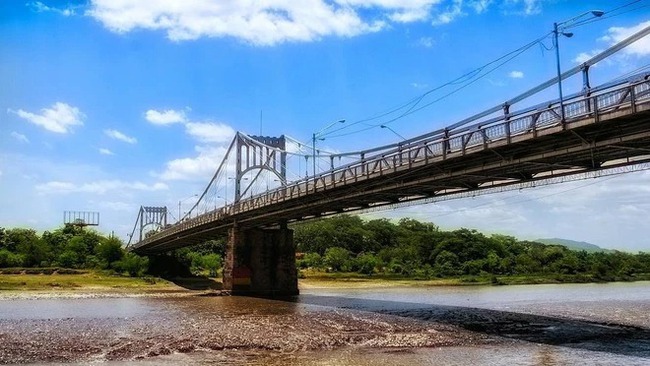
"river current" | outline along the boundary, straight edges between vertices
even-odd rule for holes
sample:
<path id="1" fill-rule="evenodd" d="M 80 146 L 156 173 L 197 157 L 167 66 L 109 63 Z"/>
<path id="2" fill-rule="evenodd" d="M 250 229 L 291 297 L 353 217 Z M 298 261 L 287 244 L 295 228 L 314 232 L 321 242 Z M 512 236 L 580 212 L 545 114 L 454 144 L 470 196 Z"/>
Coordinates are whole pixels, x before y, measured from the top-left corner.
<path id="1" fill-rule="evenodd" d="M 240 297 L 215 297 L 193 296 L 170 297 L 60 298 L 13 298 L 0 295 L 0 363 L 88 363 L 157 365 L 162 364 L 345 365 L 650 365 L 650 282 L 511 286 L 426 287 L 347 289 L 302 289 L 299 297 L 281 300 Z"/>

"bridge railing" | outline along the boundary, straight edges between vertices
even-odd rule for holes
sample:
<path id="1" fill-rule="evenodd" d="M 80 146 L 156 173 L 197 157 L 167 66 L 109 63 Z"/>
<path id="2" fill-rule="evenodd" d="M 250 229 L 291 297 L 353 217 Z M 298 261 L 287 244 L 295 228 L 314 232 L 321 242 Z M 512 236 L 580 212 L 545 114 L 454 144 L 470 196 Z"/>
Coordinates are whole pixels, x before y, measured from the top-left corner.
<path id="1" fill-rule="evenodd" d="M 420 140 L 412 139 L 407 143 L 394 145 L 390 148 L 374 155 L 346 165 L 340 166 L 312 177 L 291 183 L 224 207 L 191 218 L 153 235 L 136 244 L 136 247 L 163 237 L 170 236 L 220 220 L 230 216 L 312 194 L 321 194 L 325 187 L 334 187 L 384 175 L 408 168 L 415 163 L 444 160 L 449 156 L 461 156 L 476 149 L 498 141 L 510 143 L 513 138 L 532 134 L 536 136 L 540 131 L 587 117 L 597 118 L 600 114 L 623 108 L 636 108 L 637 104 L 650 100 L 650 74 L 645 73 L 623 81 L 612 83 L 593 89 L 587 94 L 577 94 L 567 97 L 561 107 L 557 100 L 513 113 L 507 112 L 503 115 L 453 131 L 448 131 L 436 136 L 428 136 Z M 564 108 L 565 120 L 561 118 L 560 108 Z"/>

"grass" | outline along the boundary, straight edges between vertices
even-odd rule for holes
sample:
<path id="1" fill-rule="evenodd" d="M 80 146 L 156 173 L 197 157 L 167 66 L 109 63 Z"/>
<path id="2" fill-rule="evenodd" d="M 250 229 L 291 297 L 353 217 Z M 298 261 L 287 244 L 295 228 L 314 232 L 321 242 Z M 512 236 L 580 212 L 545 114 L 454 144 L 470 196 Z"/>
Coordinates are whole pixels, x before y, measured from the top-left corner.
<path id="1" fill-rule="evenodd" d="M 56 272 L 52 274 L 36 274 L 32 273 L 8 274 L 0 274 L 0 291 L 33 291 L 56 290 L 81 291 L 108 291 L 129 292 L 160 291 L 178 289 L 175 285 L 165 280 L 150 277 L 144 278 L 135 278 L 109 274 L 98 271 L 77 271 L 77 273 L 71 274 L 60 274 Z"/>
<path id="2" fill-rule="evenodd" d="M 397 287 L 410 286 L 414 287 L 431 286 L 457 286 L 480 285 L 514 285 L 537 284 L 584 283 L 589 283 L 613 281 L 633 281 L 650 280 L 650 274 L 637 275 L 633 277 L 604 279 L 597 278 L 591 275 L 542 274 L 532 275 L 517 275 L 495 276 L 490 275 L 478 276 L 462 276 L 458 277 L 429 279 L 423 278 L 414 278 L 391 274 L 381 274 L 365 275 L 354 272 L 349 273 L 345 272 L 331 273 L 313 270 L 302 270 L 300 284 L 304 288 L 354 288 L 377 287 Z"/>
<path id="3" fill-rule="evenodd" d="M 0 291 L 63 291 L 86 292 L 121 292 L 130 293 L 179 291 L 183 288 L 201 290 L 209 288 L 220 288 L 221 282 L 217 279 L 209 279 L 209 284 L 190 285 L 180 280 L 176 284 L 169 281 L 153 277 L 137 278 L 120 276 L 101 271 L 46 269 L 2 269 L 0 273 Z M 516 276 L 467 276 L 429 279 L 423 278 L 412 278 L 394 274 L 381 274 L 365 275 L 354 272 L 342 272 L 330 273 L 314 270 L 301 270 L 300 288 L 344 288 L 450 286 L 495 285 L 549 284 L 562 283 L 586 283 L 612 281 L 650 280 L 650 274 L 638 275 L 634 277 L 601 279 L 588 275 L 571 275 L 547 274 Z"/>

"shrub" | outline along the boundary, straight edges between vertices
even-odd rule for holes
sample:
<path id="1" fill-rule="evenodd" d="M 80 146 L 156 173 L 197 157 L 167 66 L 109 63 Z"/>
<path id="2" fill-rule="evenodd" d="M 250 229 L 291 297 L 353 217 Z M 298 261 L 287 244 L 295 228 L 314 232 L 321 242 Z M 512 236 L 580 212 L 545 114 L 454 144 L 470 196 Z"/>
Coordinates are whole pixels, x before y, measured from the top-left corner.
<path id="1" fill-rule="evenodd" d="M 304 257 L 301 259 L 297 261 L 297 266 L 300 268 L 319 268 L 323 266 L 323 260 L 321 256 L 317 253 L 305 253 Z"/>
<path id="2" fill-rule="evenodd" d="M 147 257 L 141 257 L 133 253 L 126 253 L 122 260 L 114 262 L 113 266 L 117 271 L 129 273 L 128 274 L 133 277 L 141 277 L 145 273 L 148 268 L 149 261 Z"/>
<path id="3" fill-rule="evenodd" d="M 371 254 L 360 254 L 356 259 L 356 265 L 358 273 L 366 274 L 370 274 L 374 273 L 375 268 L 378 264 L 378 260 L 375 255 Z"/>
<path id="4" fill-rule="evenodd" d="M 0 252 L 0 267 L 4 268 L 11 267 L 19 267 L 23 265 L 23 258 L 20 254 L 15 254 L 3 248 Z"/>
<path id="5" fill-rule="evenodd" d="M 344 248 L 338 247 L 332 247 L 325 250 L 324 263 L 330 267 L 335 271 L 341 271 L 350 259 L 350 252 Z"/>

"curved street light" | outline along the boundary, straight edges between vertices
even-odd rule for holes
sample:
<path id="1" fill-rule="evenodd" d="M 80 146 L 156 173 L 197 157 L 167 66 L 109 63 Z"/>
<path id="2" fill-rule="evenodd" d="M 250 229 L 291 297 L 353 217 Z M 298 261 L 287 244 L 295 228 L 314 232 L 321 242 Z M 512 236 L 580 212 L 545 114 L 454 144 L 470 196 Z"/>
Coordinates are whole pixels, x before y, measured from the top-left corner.
<path id="1" fill-rule="evenodd" d="M 197 197 L 198 197 L 198 194 L 193 194 L 193 195 L 180 200 L 179 199 L 178 206 L 178 222 L 180 222 L 182 218 L 181 215 L 181 207 L 182 203 L 192 198 Z"/>
<path id="2" fill-rule="evenodd" d="M 388 129 L 389 130 L 393 133 L 399 137 L 403 140 L 406 141 L 407 139 L 390 127 L 386 125 L 380 125 L 380 128 L 384 129 Z"/>
<path id="3" fill-rule="evenodd" d="M 322 138 L 325 134 L 323 133 L 330 128 L 338 123 L 344 123 L 346 122 L 345 118 L 337 121 L 333 122 L 320 130 L 318 132 L 314 132 L 312 135 L 312 149 L 313 171 L 313 176 L 316 176 L 316 141 L 317 139 L 321 140 L 325 140 Z"/>
<path id="4" fill-rule="evenodd" d="M 598 17 L 602 16 L 605 12 L 598 10 L 591 10 L 583 13 L 568 20 L 561 22 L 555 22 L 553 30 L 554 44 L 556 52 L 556 62 L 558 83 L 559 97 L 560 110 L 561 122 L 564 123 L 565 121 L 565 113 L 563 103 L 562 78 L 561 75 L 560 60 L 559 45 L 558 38 L 560 34 L 568 38 L 572 37 L 574 33 L 568 32 L 564 32 L 564 30 L 577 20 L 581 18 L 586 15 L 590 14 L 594 17 Z"/>

